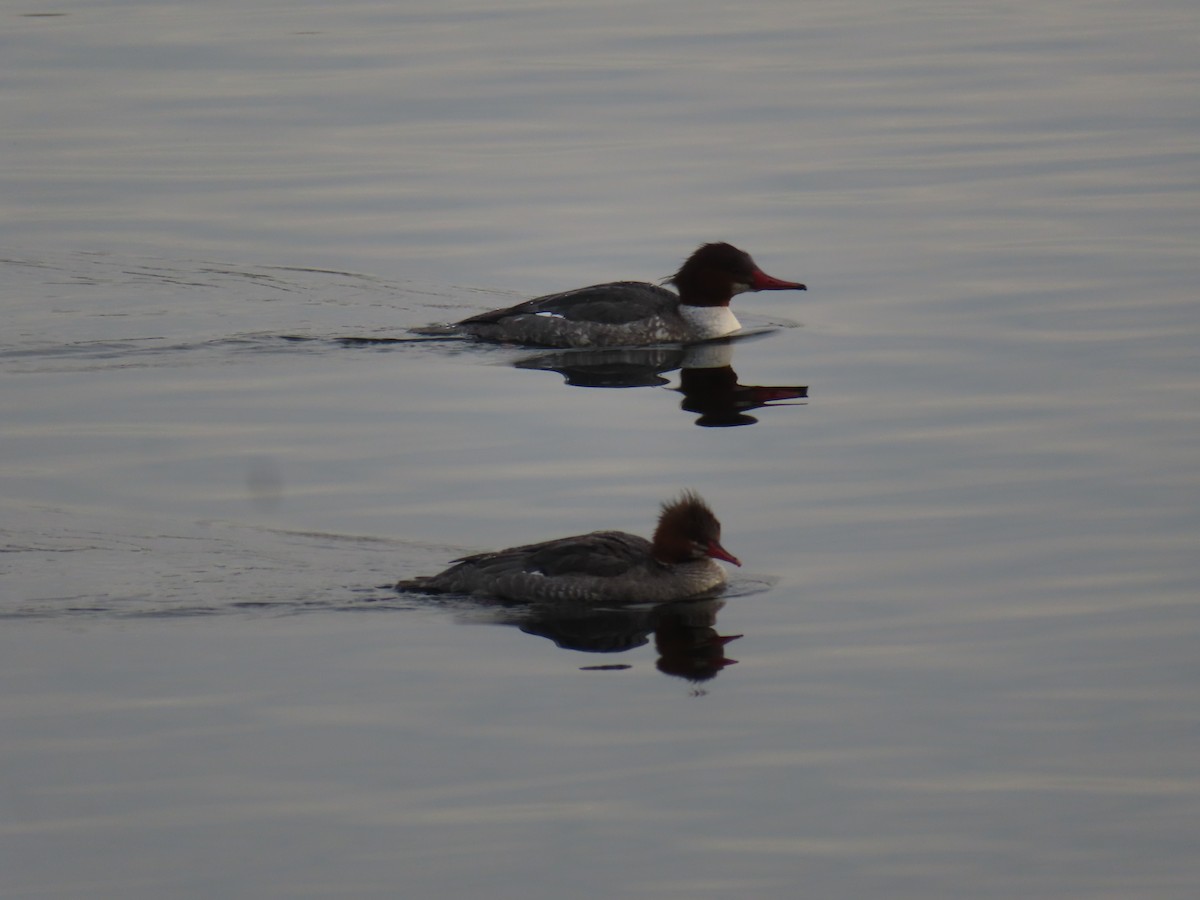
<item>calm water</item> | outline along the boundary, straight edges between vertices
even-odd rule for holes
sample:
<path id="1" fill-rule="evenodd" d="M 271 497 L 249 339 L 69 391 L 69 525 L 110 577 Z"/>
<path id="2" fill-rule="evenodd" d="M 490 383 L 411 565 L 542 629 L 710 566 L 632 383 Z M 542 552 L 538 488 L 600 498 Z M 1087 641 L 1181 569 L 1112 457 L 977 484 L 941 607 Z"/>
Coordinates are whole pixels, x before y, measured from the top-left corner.
<path id="1" fill-rule="evenodd" d="M 918 4 L 536 2 L 81 4 L 8 10 L 1 35 L 0 300 L 3 310 L 0 458 L 0 892 L 6 897 L 790 897 L 1189 898 L 1200 890 L 1200 552 L 1200 312 L 1198 306 L 1200 15 L 1190 2 Z M 696 486 L 722 517 L 726 546 L 745 561 L 722 604 L 556 620 L 395 595 L 386 586 L 467 552 L 602 527 L 648 533 L 662 498 Z M 703 240 L 738 243 L 774 275 L 808 282 L 810 293 L 742 296 L 738 315 L 762 334 L 726 347 L 724 360 L 672 352 L 583 371 L 523 350 L 401 340 L 407 328 L 606 278 L 660 279 Z M 711 384 L 789 388 L 769 408 L 731 408 Z"/>

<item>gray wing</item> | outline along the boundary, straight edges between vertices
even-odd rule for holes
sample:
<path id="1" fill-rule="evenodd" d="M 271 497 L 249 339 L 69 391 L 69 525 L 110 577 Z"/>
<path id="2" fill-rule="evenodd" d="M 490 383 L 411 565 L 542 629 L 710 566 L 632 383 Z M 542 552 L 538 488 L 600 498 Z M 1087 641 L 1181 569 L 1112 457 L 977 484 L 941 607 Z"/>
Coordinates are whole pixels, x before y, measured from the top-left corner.
<path id="1" fill-rule="evenodd" d="M 491 324 L 513 316 L 542 314 L 558 316 L 571 321 L 582 320 L 607 324 L 621 324 L 651 317 L 673 309 L 678 302 L 678 297 L 669 290 L 652 284 L 637 282 L 615 282 L 576 289 L 532 299 L 508 308 L 481 313 L 463 320 L 457 324 Z"/>
<path id="2" fill-rule="evenodd" d="M 588 534 L 570 537 L 462 558 L 443 574 L 450 576 L 457 572 L 469 570 L 476 576 L 491 578 L 520 573 L 550 576 L 579 575 L 610 577 L 620 575 L 644 563 L 649 556 L 651 544 L 643 538 L 621 532 L 594 532 Z"/>
<path id="3" fill-rule="evenodd" d="M 615 577 L 646 564 L 650 554 L 651 544 L 643 538 L 621 532 L 595 532 L 582 536 L 549 542 L 538 546 L 528 557 L 525 571 L 538 572 L 548 576 L 565 575 L 586 575 L 604 577 Z"/>

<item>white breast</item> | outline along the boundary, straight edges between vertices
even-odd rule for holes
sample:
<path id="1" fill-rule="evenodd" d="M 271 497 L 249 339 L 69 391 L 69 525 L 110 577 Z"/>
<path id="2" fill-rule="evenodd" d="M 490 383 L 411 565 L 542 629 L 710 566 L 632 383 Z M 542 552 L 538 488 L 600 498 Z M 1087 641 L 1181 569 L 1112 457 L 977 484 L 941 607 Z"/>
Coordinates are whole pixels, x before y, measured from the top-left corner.
<path id="1" fill-rule="evenodd" d="M 701 307 L 682 305 L 678 308 L 680 315 L 699 338 L 708 339 L 722 336 L 733 333 L 742 327 L 728 306 L 714 307 Z"/>

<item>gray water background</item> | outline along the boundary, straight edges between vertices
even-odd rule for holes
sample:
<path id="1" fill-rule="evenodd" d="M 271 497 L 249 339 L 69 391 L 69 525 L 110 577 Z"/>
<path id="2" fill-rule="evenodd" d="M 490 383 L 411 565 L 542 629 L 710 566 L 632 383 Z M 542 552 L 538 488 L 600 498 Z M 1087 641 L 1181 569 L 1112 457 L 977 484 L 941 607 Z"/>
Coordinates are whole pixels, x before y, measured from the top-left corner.
<path id="1" fill-rule="evenodd" d="M 0 370 L 0 756 L 0 894 L 25 897 L 1194 897 L 1200 887 L 1200 626 L 1200 391 L 1197 226 L 1200 215 L 1200 13 L 1187 2 L 814 3 L 80 3 L 6 8 L 0 33 Z M 709 239 L 744 246 L 771 275 L 808 282 L 810 292 L 738 297 L 742 321 L 775 332 L 732 349 L 742 384 L 809 385 L 808 403 L 754 411 L 755 425 L 702 429 L 669 384 L 612 391 L 569 386 L 556 374 L 513 368 L 522 351 L 437 344 L 354 344 L 537 294 L 614 278 L 658 280 Z M 672 675 L 653 639 L 620 653 L 583 653 L 521 630 L 519 617 L 393 595 L 385 586 L 467 552 L 604 527 L 648 533 L 659 502 L 685 486 L 700 489 L 723 520 L 726 545 L 745 562 L 715 623 L 732 663 L 705 681 Z"/>

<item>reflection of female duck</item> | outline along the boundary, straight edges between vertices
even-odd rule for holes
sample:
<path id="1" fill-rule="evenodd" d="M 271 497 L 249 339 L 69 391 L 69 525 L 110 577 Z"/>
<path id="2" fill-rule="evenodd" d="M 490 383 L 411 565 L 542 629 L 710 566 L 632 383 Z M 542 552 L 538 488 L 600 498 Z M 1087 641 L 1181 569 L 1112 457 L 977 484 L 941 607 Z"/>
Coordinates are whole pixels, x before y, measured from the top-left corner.
<path id="1" fill-rule="evenodd" d="M 724 604 L 723 598 L 709 598 L 682 602 L 663 603 L 652 606 L 599 607 L 594 604 L 550 603 L 525 606 L 509 620 L 526 633 L 548 638 L 561 648 L 591 653 L 619 653 L 646 645 L 652 632 L 658 653 L 657 668 L 664 673 L 696 682 L 708 680 L 736 661 L 725 657 L 724 647 L 742 635 L 721 635 L 716 631 L 717 614 Z M 617 663 L 609 665 L 585 666 L 585 669 L 625 669 L 630 665 Z"/>
<path id="2" fill-rule="evenodd" d="M 467 594 L 520 602 L 660 603 L 704 595 L 725 585 L 725 573 L 713 560 L 720 559 L 740 566 L 740 561 L 720 545 L 720 524 L 708 506 L 696 493 L 686 492 L 663 508 L 652 540 L 618 531 L 600 531 L 466 557 L 440 574 L 401 581 L 395 586 L 398 591 Z"/>
<path id="3" fill-rule="evenodd" d="M 767 290 L 805 290 L 805 285 L 781 280 L 765 274 L 747 253 L 724 242 L 701 245 L 669 281 L 678 288 L 678 295 L 656 285 L 638 282 L 606 283 L 537 298 L 512 307 L 482 313 L 460 321 L 450 328 L 418 329 L 418 333 L 461 333 L 488 341 L 552 347 L 640 346 L 664 343 L 691 343 L 721 337 L 739 330 L 740 324 L 728 307 L 734 294 Z"/>

